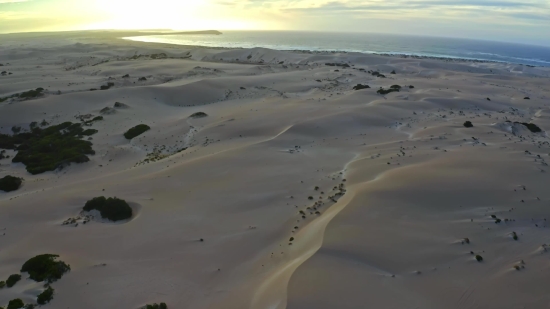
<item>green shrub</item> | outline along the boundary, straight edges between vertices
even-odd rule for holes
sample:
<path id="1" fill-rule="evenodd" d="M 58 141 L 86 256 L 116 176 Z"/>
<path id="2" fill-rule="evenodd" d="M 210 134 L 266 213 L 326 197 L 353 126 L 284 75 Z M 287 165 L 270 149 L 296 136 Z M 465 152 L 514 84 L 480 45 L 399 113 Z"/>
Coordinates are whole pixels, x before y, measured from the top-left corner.
<path id="1" fill-rule="evenodd" d="M 536 133 L 542 132 L 541 128 L 536 125 L 537 124 L 529 123 L 519 123 L 527 127 L 531 132 Z M 514 123 L 518 123 L 520 122 L 516 122 Z"/>
<path id="2" fill-rule="evenodd" d="M 14 300 L 10 300 L 8 304 L 7 309 L 16 309 L 23 308 L 24 306 L 24 304 L 22 300 L 20 299 L 12 299 Z"/>
<path id="3" fill-rule="evenodd" d="M 83 209 L 85 211 L 98 210 L 103 218 L 108 219 L 112 221 L 116 221 L 123 220 L 131 218 L 132 214 L 132 210 L 126 201 L 116 198 L 106 198 L 101 196 L 88 201 L 85 205 Z"/>
<path id="4" fill-rule="evenodd" d="M 84 130 L 79 123 L 66 122 L 58 125 L 48 127 L 43 129 L 38 127 L 33 128 L 31 132 L 27 132 L 11 135 L 4 135 L 0 134 L 0 148 L 9 149 L 14 149 L 18 151 L 12 162 L 16 163 L 20 162 L 26 165 L 27 171 L 32 174 L 37 174 L 54 170 L 70 163 L 81 163 L 90 161 L 87 155 L 95 154 L 89 141 L 84 141 L 80 139 Z"/>
<path id="5" fill-rule="evenodd" d="M 0 281 L 0 289 L 4 288 L 6 286 L 6 282 L 4 281 Z"/>
<path id="6" fill-rule="evenodd" d="M 124 134 L 125 138 L 128 139 L 133 139 L 133 138 L 138 136 L 147 131 L 150 130 L 150 127 L 144 124 L 140 124 L 130 129 L 126 132 Z"/>
<path id="7" fill-rule="evenodd" d="M 471 121 L 468 121 L 464 122 L 463 126 L 467 128 L 469 128 L 473 127 L 473 125 Z"/>
<path id="8" fill-rule="evenodd" d="M 92 129 L 88 129 L 84 131 L 80 134 L 82 135 L 85 136 L 90 136 L 97 133 L 98 131 L 99 130 Z"/>
<path id="9" fill-rule="evenodd" d="M 475 257 L 478 262 L 479 262 L 483 261 L 483 257 L 480 255 L 476 255 Z"/>
<path id="10" fill-rule="evenodd" d="M 398 88 L 391 88 L 391 87 L 388 89 L 384 89 L 381 87 L 377 92 L 378 94 L 382 94 L 383 95 L 388 94 L 392 92 L 398 92 L 401 90 Z"/>
<path id="11" fill-rule="evenodd" d="M 154 304 L 149 304 L 145 306 L 145 309 L 166 309 L 168 308 L 166 304 L 164 303 L 156 304 L 156 303 Z"/>
<path id="12" fill-rule="evenodd" d="M 23 179 L 9 175 L 6 176 L 0 179 L 0 189 L 1 191 L 10 192 L 19 189 L 22 183 Z"/>
<path id="13" fill-rule="evenodd" d="M 193 114 L 189 117 L 194 118 L 203 118 L 209 116 L 206 113 L 202 112 L 197 112 Z"/>
<path id="14" fill-rule="evenodd" d="M 28 90 L 30 91 L 23 92 L 18 95 L 20 99 L 21 98 L 27 99 L 31 98 L 34 98 L 42 95 L 44 90 L 43 88 L 38 88 L 34 90 Z"/>
<path id="15" fill-rule="evenodd" d="M 54 290 L 51 286 L 48 286 L 46 290 L 45 290 L 40 294 L 38 295 L 37 302 L 38 304 L 43 305 L 50 302 L 53 298 Z"/>
<path id="16" fill-rule="evenodd" d="M 371 87 L 367 85 L 358 84 L 352 88 L 354 89 L 352 90 L 357 90 L 368 89 Z"/>
<path id="17" fill-rule="evenodd" d="M 42 254 L 34 257 L 25 262 L 21 268 L 21 272 L 28 272 L 31 279 L 32 279 L 38 282 L 46 281 L 49 283 L 53 282 L 61 278 L 66 272 L 70 271 L 70 266 L 62 261 L 57 261 L 58 255 L 46 254 Z"/>
<path id="18" fill-rule="evenodd" d="M 9 288 L 13 287 L 17 282 L 21 280 L 21 275 L 17 274 L 11 274 L 6 281 L 6 286 Z"/>

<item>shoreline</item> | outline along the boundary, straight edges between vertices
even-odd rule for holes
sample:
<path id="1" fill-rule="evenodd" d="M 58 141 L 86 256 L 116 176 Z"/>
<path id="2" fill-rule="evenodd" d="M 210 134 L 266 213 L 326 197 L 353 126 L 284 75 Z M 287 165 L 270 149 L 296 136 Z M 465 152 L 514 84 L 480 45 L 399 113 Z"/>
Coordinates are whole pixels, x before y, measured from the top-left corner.
<path id="1" fill-rule="evenodd" d="M 456 57 L 452 56 L 436 56 L 422 55 L 411 53 L 374 52 L 346 50 L 325 50 L 321 49 L 317 50 L 299 49 L 276 49 L 269 47 L 258 46 L 254 47 L 232 47 L 218 46 L 196 45 L 179 44 L 175 43 L 157 42 L 139 40 L 133 39 L 140 36 L 134 36 L 130 37 L 118 37 L 120 40 L 154 44 L 159 44 L 173 46 L 180 46 L 190 48 L 200 48 L 222 50 L 239 50 L 260 48 L 284 52 L 288 52 L 306 54 L 318 54 L 322 55 L 337 54 L 356 54 L 373 55 L 391 57 L 405 59 L 423 59 L 447 61 L 465 62 L 474 63 L 492 63 L 512 65 L 519 65 L 534 68 L 543 68 L 550 67 L 550 62 L 548 66 L 540 65 L 532 65 L 524 63 L 518 63 L 506 61 L 493 60 L 473 58 Z"/>

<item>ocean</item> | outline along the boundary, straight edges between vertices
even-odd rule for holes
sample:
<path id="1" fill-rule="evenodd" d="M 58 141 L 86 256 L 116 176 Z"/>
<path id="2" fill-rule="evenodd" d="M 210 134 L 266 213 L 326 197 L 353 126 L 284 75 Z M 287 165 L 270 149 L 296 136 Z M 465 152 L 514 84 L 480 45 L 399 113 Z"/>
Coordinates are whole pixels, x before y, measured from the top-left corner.
<path id="1" fill-rule="evenodd" d="M 450 38 L 364 33 L 333 33 L 311 32 L 277 31 L 224 31 L 222 35 L 175 35 L 145 36 L 125 38 L 138 41 L 212 47 L 241 48 L 248 48 L 261 47 L 279 50 L 339 51 L 407 55 L 492 61 L 538 66 L 550 66 L 550 47 L 528 45 L 489 41 Z"/>

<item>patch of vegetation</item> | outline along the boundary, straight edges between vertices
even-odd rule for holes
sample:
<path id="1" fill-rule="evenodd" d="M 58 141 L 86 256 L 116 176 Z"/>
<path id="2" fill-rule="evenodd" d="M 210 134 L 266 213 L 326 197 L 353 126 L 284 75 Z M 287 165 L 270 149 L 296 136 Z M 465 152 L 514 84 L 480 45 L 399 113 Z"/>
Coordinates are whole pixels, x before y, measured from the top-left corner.
<path id="1" fill-rule="evenodd" d="M 479 262 L 483 261 L 483 257 L 480 255 L 476 255 L 475 257 L 478 262 Z"/>
<path id="2" fill-rule="evenodd" d="M 409 89 L 414 89 L 415 87 L 413 85 L 409 85 Z"/>
<path id="3" fill-rule="evenodd" d="M 471 121 L 468 121 L 464 122 L 463 126 L 467 128 L 469 128 L 473 127 L 473 125 Z"/>
<path id="4" fill-rule="evenodd" d="M 23 308 L 24 306 L 24 304 L 22 300 L 20 299 L 12 299 L 14 300 L 10 300 L 8 304 L 7 309 L 16 309 Z"/>
<path id="5" fill-rule="evenodd" d="M 97 133 L 98 131 L 99 130 L 92 129 L 88 129 L 82 132 L 83 137 L 84 136 L 90 136 Z"/>
<path id="6" fill-rule="evenodd" d="M 155 303 L 153 304 L 149 304 L 144 307 L 144 309 L 166 309 L 168 308 L 166 304 L 164 303 L 157 304 Z"/>
<path id="7" fill-rule="evenodd" d="M 84 122 L 85 125 L 90 126 L 94 123 L 92 122 L 104 120 L 103 116 L 97 116 L 92 119 Z"/>
<path id="8" fill-rule="evenodd" d="M 131 76 L 128 74 L 126 74 L 121 77 L 123 78 L 128 78 Z"/>
<path id="9" fill-rule="evenodd" d="M 37 88 L 36 89 L 27 91 L 20 93 L 14 94 L 10 96 L 2 98 L 0 98 L 0 102 L 3 102 L 11 98 L 29 99 L 38 97 L 43 95 L 44 88 Z"/>
<path id="10" fill-rule="evenodd" d="M 17 282 L 21 280 L 21 275 L 17 274 L 11 274 L 6 281 L 6 286 L 9 288 L 13 287 Z"/>
<path id="11" fill-rule="evenodd" d="M 53 298 L 54 290 L 51 286 L 48 286 L 46 290 L 45 290 L 40 294 L 38 295 L 37 299 L 37 303 L 41 305 L 43 305 L 50 302 Z"/>
<path id="12" fill-rule="evenodd" d="M 394 70 L 389 74 L 396 74 L 396 71 Z"/>
<path id="13" fill-rule="evenodd" d="M 85 211 L 98 210 L 103 218 L 108 219 L 112 221 L 116 221 L 123 220 L 131 218 L 132 214 L 132 210 L 130 206 L 124 200 L 116 198 L 106 198 L 101 196 L 88 201 L 85 205 L 83 209 Z"/>
<path id="14" fill-rule="evenodd" d="M 517 236 L 516 232 L 512 232 L 512 235 L 513 239 L 517 241 L 518 240 L 518 236 Z"/>
<path id="15" fill-rule="evenodd" d="M 517 124 L 521 124 L 527 127 L 531 132 L 536 133 L 542 132 L 542 129 L 535 124 L 531 123 L 526 123 L 514 122 Z"/>
<path id="16" fill-rule="evenodd" d="M 203 118 L 209 116 L 206 113 L 202 112 L 197 112 L 193 114 L 189 117 L 192 118 Z"/>
<path id="17" fill-rule="evenodd" d="M 157 54 L 152 54 L 149 56 L 153 59 L 164 59 L 168 57 L 165 53 L 159 53 Z"/>
<path id="18" fill-rule="evenodd" d="M 2 289 L 6 286 L 6 282 L 4 281 L 0 281 L 0 289 Z"/>
<path id="19" fill-rule="evenodd" d="M 1 191 L 10 192 L 19 189 L 22 183 L 23 179 L 9 175 L 6 176 L 0 179 L 0 189 Z"/>
<path id="20" fill-rule="evenodd" d="M 370 72 L 372 76 L 383 78 L 386 78 L 386 76 L 376 71 L 371 72 L 369 71 Z"/>
<path id="21" fill-rule="evenodd" d="M 354 89 L 352 90 L 357 90 L 368 89 L 371 87 L 367 85 L 358 84 L 352 88 Z"/>
<path id="22" fill-rule="evenodd" d="M 392 92 L 399 92 L 401 88 L 401 87 L 397 85 L 393 85 L 388 89 L 383 89 L 381 86 L 380 88 L 377 92 L 378 94 L 382 94 L 383 95 L 388 94 Z"/>
<path id="23" fill-rule="evenodd" d="M 114 105 L 115 108 L 128 108 L 128 105 L 125 104 L 120 102 L 115 102 Z"/>
<path id="24" fill-rule="evenodd" d="M 114 86 L 115 84 L 111 82 L 109 82 L 105 85 L 100 86 L 100 90 L 107 90 Z"/>
<path id="25" fill-rule="evenodd" d="M 57 261 L 58 255 L 48 254 L 43 254 L 34 257 L 25 262 L 21 268 L 21 272 L 28 272 L 30 278 L 38 282 L 45 281 L 49 283 L 53 282 L 61 278 L 66 272 L 70 271 L 70 266 L 62 261 Z"/>
<path id="26" fill-rule="evenodd" d="M 133 138 L 138 136 L 151 129 L 150 128 L 149 126 L 144 124 L 140 124 L 130 129 L 126 132 L 124 134 L 125 138 L 128 139 L 133 139 Z"/>
<path id="27" fill-rule="evenodd" d="M 530 97 L 524 97 L 524 100 L 530 100 Z"/>
<path id="28" fill-rule="evenodd" d="M 86 156 L 95 154 L 92 148 L 92 143 L 81 140 L 84 130 L 80 123 L 63 122 L 64 123 L 46 128 L 34 128 L 31 132 L 27 132 L 11 135 L 0 134 L 0 148 L 9 149 L 14 149 L 18 151 L 17 155 L 11 161 L 15 163 L 21 162 L 26 165 L 27 171 L 32 174 L 38 174 L 48 171 L 52 171 L 67 164 L 88 162 L 89 158 Z"/>
<path id="29" fill-rule="evenodd" d="M 137 80 L 140 81 L 147 81 L 147 78 L 145 77 L 141 77 Z"/>

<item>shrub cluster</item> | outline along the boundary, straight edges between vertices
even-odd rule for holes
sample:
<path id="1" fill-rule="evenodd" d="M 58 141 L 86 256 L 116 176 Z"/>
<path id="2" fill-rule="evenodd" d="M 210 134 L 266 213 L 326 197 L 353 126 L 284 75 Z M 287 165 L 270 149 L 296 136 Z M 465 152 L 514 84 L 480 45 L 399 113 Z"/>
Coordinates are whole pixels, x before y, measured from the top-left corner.
<path id="1" fill-rule="evenodd" d="M 399 92 L 401 88 L 401 86 L 397 85 L 393 85 L 388 89 L 383 89 L 381 86 L 380 88 L 377 92 L 378 94 L 382 94 L 383 95 L 388 94 L 392 92 Z"/>
<path id="2" fill-rule="evenodd" d="M 1 98 L 0 97 L 0 102 L 3 102 L 11 98 L 31 99 L 32 98 L 38 97 L 43 95 L 44 88 L 37 88 L 37 89 L 15 94 L 7 97 Z"/>
<path id="3" fill-rule="evenodd" d="M 168 308 L 166 304 L 164 303 L 157 304 L 155 303 L 153 304 L 149 304 L 144 307 L 146 309 L 166 309 Z"/>
<path id="4" fill-rule="evenodd" d="M 358 90 L 367 89 L 371 87 L 367 85 L 366 85 L 358 84 L 352 88 L 354 89 L 352 90 Z"/>
<path id="5" fill-rule="evenodd" d="M 51 286 L 48 286 L 46 290 L 45 290 L 40 294 L 38 295 L 37 299 L 37 303 L 41 305 L 43 305 L 50 302 L 53 298 L 54 290 Z"/>
<path id="6" fill-rule="evenodd" d="M 108 219 L 112 221 L 116 221 L 123 220 L 131 218 L 132 214 L 132 210 L 130 206 L 124 200 L 116 198 L 106 198 L 102 196 L 100 197 L 96 197 L 91 200 L 87 201 L 83 209 L 84 211 L 88 211 L 95 210 L 99 211 L 102 217 Z"/>
<path id="7" fill-rule="evenodd" d="M 150 128 L 149 126 L 144 124 L 140 124 L 130 129 L 124 133 L 124 137 L 127 139 L 133 139 L 133 138 L 138 136 L 147 131 L 151 129 Z"/>
<path id="8" fill-rule="evenodd" d="M 14 149 L 18 151 L 17 155 L 11 161 L 15 163 L 21 162 L 26 165 L 27 171 L 32 174 L 37 174 L 54 170 L 70 163 L 81 163 L 90 161 L 87 155 L 91 155 L 95 154 L 92 148 L 92 142 L 81 140 L 85 132 L 80 123 L 63 122 L 64 123 L 42 129 L 38 127 L 34 127 L 30 132 L 25 132 L 12 135 L 0 134 L 0 148 L 7 149 Z M 87 130 L 86 134 L 92 133 Z"/>
<path id="9" fill-rule="evenodd" d="M 193 114 L 189 117 L 194 118 L 203 118 L 209 116 L 206 113 L 202 112 L 197 112 Z"/>
<path id="10" fill-rule="evenodd" d="M 17 274 L 11 274 L 6 281 L 6 286 L 9 288 L 13 287 L 17 282 L 21 280 L 21 275 Z"/>
<path id="11" fill-rule="evenodd" d="M 20 299 L 12 299 L 14 300 L 10 300 L 8 304 L 7 309 L 19 309 L 24 307 L 24 304 L 22 300 Z"/>
<path id="12" fill-rule="evenodd" d="M 10 192 L 19 189 L 22 183 L 23 179 L 9 175 L 6 176 L 0 179 L 0 191 Z"/>
<path id="13" fill-rule="evenodd" d="M 471 121 L 468 121 L 464 122 L 463 126 L 467 128 L 469 128 L 473 127 L 473 125 Z"/>
<path id="14" fill-rule="evenodd" d="M 27 272 L 30 278 L 38 282 L 45 281 L 49 283 L 53 282 L 61 278 L 66 272 L 70 271 L 70 266 L 62 261 L 57 261 L 58 255 L 48 254 L 43 254 L 34 257 L 25 262 L 21 268 L 21 272 Z"/>

